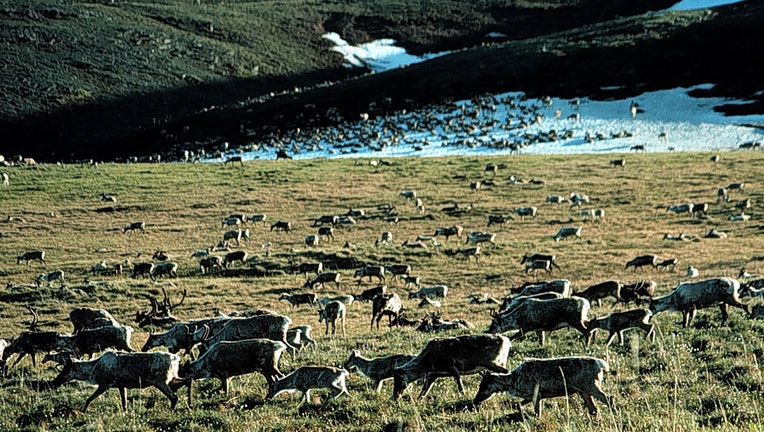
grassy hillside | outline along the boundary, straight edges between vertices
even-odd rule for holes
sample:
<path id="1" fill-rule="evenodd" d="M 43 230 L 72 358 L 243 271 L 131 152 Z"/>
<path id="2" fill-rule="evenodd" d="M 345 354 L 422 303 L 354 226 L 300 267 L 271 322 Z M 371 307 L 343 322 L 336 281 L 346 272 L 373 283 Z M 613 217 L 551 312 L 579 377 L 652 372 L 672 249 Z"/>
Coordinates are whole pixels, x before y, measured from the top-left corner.
<path id="1" fill-rule="evenodd" d="M 384 37 L 393 38 L 413 53 L 465 49 L 483 44 L 486 33 L 501 32 L 516 41 L 668 6 L 672 2 L 660 0 L 639 3 L 596 0 L 576 1 L 519 1 L 493 0 L 481 2 L 445 1 L 410 2 L 401 0 L 312 2 L 303 0 L 279 2 L 194 2 L 173 0 L 130 2 L 36 0 L 22 4 L 6 0 L 0 2 L 0 35 L 6 43 L 0 45 L 0 128 L 12 131 L 29 145 L 23 153 L 45 160 L 102 159 L 166 149 L 166 143 L 150 143 L 114 145 L 114 141 L 146 129 L 161 128 L 191 114 L 252 101 L 265 95 L 343 80 L 359 73 L 343 69 L 340 56 L 329 51 L 330 45 L 320 35 L 335 30 L 353 44 Z M 11 143 L 0 145 L 0 151 L 9 156 L 21 152 Z"/>
<path id="2" fill-rule="evenodd" d="M 756 180 L 764 176 L 764 159 L 759 152 L 728 152 L 716 166 L 702 153 L 628 155 L 625 170 L 609 168 L 609 156 L 524 156 L 492 158 L 394 159 L 391 166 L 369 166 L 366 160 L 260 161 L 237 168 L 208 164 L 62 166 L 46 165 L 10 169 L 11 186 L 0 191 L 4 222 L 0 228 L 5 253 L 0 258 L 0 270 L 6 283 L 27 284 L 41 271 L 65 270 L 67 287 L 7 290 L 1 296 L 0 327 L 4 338 L 16 337 L 29 317 L 24 305 L 36 306 L 46 330 L 70 331 L 67 313 L 76 306 L 105 307 L 121 322 L 131 325 L 136 311 L 149 306 L 144 294 L 159 296 L 162 283 L 175 301 L 184 287 L 190 294 L 175 315 L 184 320 L 237 310 L 268 308 L 289 315 L 295 324 L 312 324 L 320 346 L 280 362 L 284 373 L 304 364 L 341 365 L 354 347 L 369 356 L 417 352 L 432 335 L 397 329 L 369 332 L 370 304 L 357 304 L 349 309 L 348 337 L 325 338 L 314 308 L 291 309 L 278 295 L 299 290 L 304 278 L 287 273 L 291 262 L 319 261 L 342 274 L 342 293 L 358 292 L 370 284 L 355 284 L 352 270 L 365 263 L 409 263 L 425 285 L 445 283 L 451 288 L 442 309 L 444 317 L 469 319 L 480 333 L 489 326 L 491 306 L 469 305 L 465 295 L 482 291 L 500 299 L 513 286 L 534 278 L 523 273 L 519 258 L 526 252 L 556 253 L 563 272 L 549 276 L 569 278 L 576 290 L 613 277 L 629 282 L 649 278 L 659 283 L 658 294 L 667 293 L 681 280 L 688 265 L 699 267 L 702 277 L 735 276 L 743 265 L 751 273 L 762 273 L 761 241 L 764 227 L 758 208 L 764 197 Z M 95 401 L 87 415 L 78 412 L 94 388 L 73 382 L 55 390 L 47 387 L 56 372 L 49 364 L 33 366 L 26 358 L 0 384 L 0 428 L 7 430 L 457 430 L 686 430 L 743 430 L 760 426 L 762 382 L 760 364 L 764 355 L 764 325 L 734 309 L 728 322 L 720 326 L 718 309 L 701 310 L 690 329 L 677 326 L 678 313 L 665 313 L 653 318 L 659 329 L 655 344 L 643 340 L 638 332 L 627 333 L 627 345 L 605 348 L 602 336 L 591 348 L 582 347 L 579 336 L 568 328 L 552 333 L 542 348 L 533 336 L 514 343 L 508 366 L 514 367 L 524 358 L 586 354 L 607 359 L 615 373 L 606 378 L 604 390 L 615 398 L 616 413 L 601 407 L 600 419 L 589 419 L 579 398 L 549 400 L 540 419 L 521 420 L 512 399 L 499 395 L 474 412 L 469 405 L 477 390 L 479 376 L 465 378 L 466 395 L 459 395 L 452 380 L 440 380 L 425 401 L 411 401 L 417 387 L 410 389 L 400 403 L 390 403 L 391 383 L 376 395 L 366 378 L 353 374 L 348 382 L 351 396 L 328 402 L 326 392 L 315 392 L 310 403 L 297 409 L 297 396 L 264 401 L 265 381 L 259 374 L 234 379 L 228 396 L 216 392 L 217 380 L 197 382 L 194 407 L 186 408 L 183 394 L 177 411 L 169 411 L 167 400 L 154 389 L 129 392 L 128 413 L 122 413 L 114 389 Z M 222 237 L 221 219 L 233 212 L 266 213 L 269 221 L 288 220 L 296 227 L 292 234 L 271 232 L 264 226 L 249 226 L 253 239 L 237 249 L 248 251 L 250 260 L 219 275 L 201 275 L 191 253 L 215 243 Z M 448 258 L 443 251 L 460 247 L 464 240 L 455 238 L 424 250 L 401 247 L 401 241 L 433 233 L 436 228 L 458 224 L 469 230 L 485 230 L 487 214 L 509 214 L 513 206 L 537 205 L 538 217 L 489 229 L 497 233 L 497 247 L 485 247 L 479 265 Z M 87 275 L 87 270 L 100 260 L 146 262 L 157 248 L 167 251 L 180 266 L 180 275 L 173 282 Z M 337 229 L 336 242 L 304 248 L 303 236 L 316 231 L 311 220 L 323 214 L 342 214 L 352 207 L 368 211 L 354 227 Z M 605 222 L 584 222 L 569 207 L 544 204 L 546 195 L 575 192 L 589 194 L 593 207 L 606 210 Z M 748 189 L 733 196 L 733 202 L 750 196 L 754 203 L 750 222 L 731 222 L 732 204 L 715 205 L 716 189 L 733 181 L 748 181 Z M 624 270 L 624 262 L 646 252 L 679 259 L 676 271 Z M 710 202 L 708 221 L 665 212 L 666 205 L 684 202 Z M 682 242 L 662 240 L 664 233 L 701 236 L 712 227 L 728 232 L 729 239 Z M 486 162 L 500 164 L 496 184 L 476 194 L 469 191 L 469 182 L 483 178 Z M 552 235 L 562 226 L 583 225 L 582 241 L 553 242 Z M 16 265 L 15 256 L 32 249 L 46 250 L 48 264 Z M 423 218 L 397 195 L 404 189 L 416 190 L 428 209 Z M 376 206 L 393 202 L 401 212 L 397 226 L 384 221 Z M 457 218 L 439 210 L 454 201 L 473 204 L 473 210 Z M 122 234 L 122 226 L 143 219 L 147 233 Z M 393 232 L 394 244 L 375 247 L 374 242 L 384 230 Z M 544 180 L 545 185 L 509 184 L 509 176 Z M 137 329 L 131 345 L 141 347 L 151 329 Z M 593 306 L 590 316 L 602 316 L 614 310 L 609 300 L 601 307 Z M 414 302 L 405 300 L 409 317 L 423 315 Z M 100 202 L 101 192 L 116 195 L 117 204 Z M 406 298 L 400 282 L 389 287 Z M 318 295 L 338 292 L 331 286 Z M 355 249 L 341 247 L 348 240 Z"/>

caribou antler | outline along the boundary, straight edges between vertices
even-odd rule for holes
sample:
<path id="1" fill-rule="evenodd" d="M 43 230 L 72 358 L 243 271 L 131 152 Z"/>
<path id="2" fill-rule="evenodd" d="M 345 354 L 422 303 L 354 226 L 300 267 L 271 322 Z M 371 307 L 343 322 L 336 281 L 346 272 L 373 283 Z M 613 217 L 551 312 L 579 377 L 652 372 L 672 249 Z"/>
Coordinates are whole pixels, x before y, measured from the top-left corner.
<path id="1" fill-rule="evenodd" d="M 137 311 L 135 320 L 141 328 L 151 323 L 152 319 L 159 313 L 159 308 L 158 301 L 152 296 L 148 294 L 144 294 L 144 297 L 148 299 L 151 304 L 151 311 Z"/>
<path id="2" fill-rule="evenodd" d="M 33 332 L 39 331 L 39 317 L 35 308 L 30 305 L 26 305 L 25 308 L 31 313 L 33 317 L 32 321 L 23 321 L 23 323 L 27 325 L 29 330 Z"/>
<path id="3" fill-rule="evenodd" d="M 173 305 L 170 300 L 164 286 L 162 286 L 163 299 L 160 303 L 155 297 L 148 294 L 143 294 L 150 302 L 152 307 L 151 311 L 138 311 L 136 314 L 136 321 L 141 328 L 149 325 L 163 326 L 177 322 L 177 318 L 172 316 L 171 312 L 182 304 L 186 298 L 188 290 L 184 288 L 181 300 L 177 303 Z"/>
<path id="4" fill-rule="evenodd" d="M 163 293 L 164 298 L 162 303 L 162 307 L 165 312 L 168 313 L 172 311 L 176 308 L 183 304 L 184 300 L 186 299 L 187 293 L 187 289 L 183 288 L 182 297 L 180 301 L 174 305 L 172 305 L 163 285 L 161 288 Z"/>

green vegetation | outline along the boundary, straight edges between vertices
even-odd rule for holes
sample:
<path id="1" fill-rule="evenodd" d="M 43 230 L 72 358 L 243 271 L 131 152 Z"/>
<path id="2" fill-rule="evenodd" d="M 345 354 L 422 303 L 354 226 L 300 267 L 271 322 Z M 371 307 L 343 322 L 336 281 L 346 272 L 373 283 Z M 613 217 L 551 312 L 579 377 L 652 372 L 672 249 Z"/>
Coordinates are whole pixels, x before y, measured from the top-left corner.
<path id="1" fill-rule="evenodd" d="M 87 275 L 87 271 L 100 260 L 146 262 L 157 248 L 167 251 L 180 265 L 180 275 L 167 290 L 174 301 L 183 287 L 190 293 L 175 315 L 184 320 L 237 310 L 268 308 L 291 316 L 295 324 L 311 324 L 320 347 L 281 361 L 284 373 L 304 364 L 341 365 L 354 347 L 371 357 L 396 353 L 416 353 L 432 335 L 397 329 L 369 332 L 370 304 L 349 307 L 348 337 L 325 338 L 314 308 L 290 309 L 278 294 L 299 289 L 304 278 L 287 273 L 291 262 L 319 260 L 342 273 L 343 293 L 362 290 L 352 279 L 353 268 L 364 263 L 408 263 L 426 285 L 444 283 L 451 287 L 441 313 L 473 322 L 478 332 L 487 328 L 492 306 L 469 305 L 465 295 L 484 291 L 500 299 L 510 287 L 533 278 L 524 274 L 518 260 L 526 252 L 554 252 L 564 272 L 551 275 L 570 279 L 577 290 L 610 278 L 656 280 L 661 295 L 683 280 L 688 264 L 699 268 L 703 277 L 734 276 L 743 265 L 752 273 L 762 273 L 762 224 L 758 208 L 764 197 L 756 182 L 732 199 L 753 198 L 750 222 L 730 222 L 732 204 L 715 205 L 716 189 L 731 182 L 764 178 L 764 158 L 759 152 L 727 152 L 716 166 L 702 153 L 628 155 L 625 170 L 608 167 L 610 155 L 431 158 L 394 159 L 391 166 L 369 166 L 366 160 L 256 161 L 237 169 L 220 164 L 46 165 L 10 169 L 11 186 L 0 191 L 0 205 L 13 220 L 0 224 L 4 252 L 0 257 L 0 269 L 4 282 L 25 284 L 42 271 L 65 270 L 67 288 L 6 290 L 0 297 L 0 327 L 4 338 L 16 337 L 29 317 L 24 305 L 36 306 L 45 330 L 71 331 L 67 312 L 77 306 L 106 307 L 120 322 L 131 324 L 136 311 L 149 309 L 144 294 L 161 296 L 160 286 L 149 280 Z M 46 385 L 57 373 L 49 364 L 33 366 L 28 358 L 11 370 L 0 386 L 0 430 L 228 430 L 541 430 L 745 430 L 761 428 L 762 360 L 764 353 L 764 325 L 733 309 L 728 323 L 720 326 L 718 309 L 701 310 L 690 329 L 677 326 L 678 313 L 665 313 L 653 319 L 659 330 L 655 345 L 641 339 L 639 332 L 627 333 L 627 345 L 605 348 L 603 336 L 585 350 L 577 333 L 567 329 L 552 333 L 541 348 L 534 337 L 514 343 L 508 366 L 515 367 L 523 358 L 586 354 L 607 359 L 615 373 L 607 377 L 604 386 L 619 408 L 614 414 L 601 407 L 600 419 L 590 419 L 578 398 L 549 400 L 540 419 L 521 420 L 516 414 L 516 401 L 502 395 L 489 400 L 478 412 L 469 409 L 480 377 L 465 378 L 466 395 L 459 395 L 452 380 L 440 380 L 425 401 L 411 402 L 418 390 L 411 388 L 400 403 L 391 402 L 392 384 L 386 383 L 381 394 L 372 393 L 369 380 L 353 373 L 348 383 L 351 396 L 328 402 L 326 392 L 316 391 L 310 404 L 297 408 L 297 396 L 264 401 L 265 381 L 259 374 L 234 379 L 228 396 L 216 392 L 217 380 L 197 382 L 194 407 L 186 409 L 184 392 L 177 411 L 169 411 L 167 401 L 156 389 L 129 391 L 128 413 L 121 412 L 116 390 L 97 399 L 87 414 L 78 413 L 93 388 L 73 382 L 53 391 Z M 221 219 L 233 212 L 267 213 L 269 222 L 288 219 L 296 228 L 292 234 L 269 232 L 267 227 L 249 225 L 253 239 L 240 248 L 249 252 L 251 260 L 220 275 L 202 276 L 191 253 L 217 242 L 222 236 Z M 401 241 L 433 233 L 437 227 L 459 224 L 468 230 L 485 230 L 487 214 L 509 214 L 513 206 L 539 206 L 538 217 L 489 229 L 498 233 L 496 248 L 484 247 L 480 265 L 446 257 L 442 250 L 458 248 L 464 240 L 454 239 L 426 250 L 404 248 Z M 368 211 L 355 227 L 337 229 L 337 241 L 308 250 L 303 245 L 304 235 L 315 232 L 310 220 L 324 214 L 342 214 L 352 207 Z M 547 194 L 588 193 L 594 207 L 606 210 L 605 222 L 584 222 L 566 206 L 543 204 Z M 624 271 L 625 261 L 647 252 L 680 259 L 676 272 Z M 709 221 L 666 213 L 665 206 L 684 202 L 710 202 Z M 703 235 L 713 226 L 731 235 L 726 240 L 663 241 L 663 233 Z M 482 179 L 487 162 L 500 164 L 495 186 L 470 194 L 469 181 Z M 560 226 L 583 225 L 583 240 L 554 243 L 552 236 Z M 428 209 L 425 219 L 397 195 L 404 189 L 416 190 Z M 46 250 L 48 264 L 16 265 L 15 256 L 32 249 Z M 393 202 L 400 212 L 398 225 L 384 223 L 376 205 Z M 473 210 L 458 219 L 438 210 L 454 201 L 473 204 Z M 122 226 L 143 219 L 147 233 L 122 234 Z M 545 180 L 545 185 L 507 184 L 508 176 Z M 374 247 L 374 240 L 385 230 L 394 233 L 394 244 Z M 139 349 L 148 335 L 148 329 L 136 329 L 131 345 Z M 602 316 L 613 310 L 609 300 L 601 308 L 594 306 L 590 315 Z M 118 204 L 100 202 L 101 192 L 117 196 Z M 410 315 L 423 315 L 413 301 L 405 301 Z M 406 297 L 400 282 L 390 288 Z M 346 240 L 357 245 L 353 250 L 342 248 Z M 268 255 L 260 245 L 271 243 Z M 318 295 L 335 292 L 331 286 Z"/>

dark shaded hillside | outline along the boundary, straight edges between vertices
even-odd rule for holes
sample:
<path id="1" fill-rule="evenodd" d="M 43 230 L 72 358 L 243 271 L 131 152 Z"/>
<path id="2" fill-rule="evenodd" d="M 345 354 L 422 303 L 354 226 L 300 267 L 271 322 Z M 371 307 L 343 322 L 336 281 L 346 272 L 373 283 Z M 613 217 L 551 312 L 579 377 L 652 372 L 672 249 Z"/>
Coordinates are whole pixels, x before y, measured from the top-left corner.
<path id="1" fill-rule="evenodd" d="M 369 102 L 375 102 L 379 112 L 464 98 L 487 92 L 525 91 L 532 95 L 550 94 L 566 97 L 589 96 L 601 98 L 628 97 L 645 91 L 714 82 L 717 87 L 701 93 L 751 98 L 753 102 L 748 105 L 726 107 L 732 111 L 764 112 L 760 90 L 764 89 L 764 59 L 759 54 L 760 29 L 764 28 L 764 2 L 758 1 L 723 8 L 715 12 L 699 11 L 626 18 L 542 37 L 476 48 L 390 72 L 365 76 L 327 88 L 321 88 L 305 93 L 284 95 L 265 103 L 199 115 L 165 129 L 164 133 L 152 132 L 131 137 L 128 142 L 135 144 L 164 142 L 167 147 L 175 145 L 176 152 L 187 142 L 218 143 L 223 140 L 242 145 L 253 139 L 239 134 L 240 128 L 248 128 L 263 133 L 275 130 L 322 124 L 328 121 L 321 113 L 334 106 L 347 118 L 358 118 L 358 113 L 369 111 Z"/>
<path id="2" fill-rule="evenodd" d="M 414 53 L 479 46 L 488 32 L 500 32 L 515 40 L 537 37 L 549 32 L 574 29 L 583 25 L 665 7 L 673 2 L 662 0 L 641 2 L 593 0 L 523 1 L 491 0 L 477 3 L 452 0 L 412 2 L 406 0 L 309 2 L 301 0 L 286 2 L 194 2 L 174 0 L 131 2 L 40 0 L 26 2 L 0 1 L 0 108 L 0 129 L 19 137 L 25 143 L 23 154 L 46 160 L 88 158 L 104 159 L 164 149 L 164 143 L 145 143 L 137 147 L 123 138 L 147 130 L 163 130 L 190 115 L 241 102 L 273 92 L 312 86 L 326 81 L 337 82 L 359 73 L 343 69 L 339 55 L 328 51 L 329 43 L 319 37 L 327 31 L 337 31 L 353 44 L 381 37 L 393 37 Z M 0 152 L 7 155 L 19 153 L 17 141 L 0 143 Z"/>

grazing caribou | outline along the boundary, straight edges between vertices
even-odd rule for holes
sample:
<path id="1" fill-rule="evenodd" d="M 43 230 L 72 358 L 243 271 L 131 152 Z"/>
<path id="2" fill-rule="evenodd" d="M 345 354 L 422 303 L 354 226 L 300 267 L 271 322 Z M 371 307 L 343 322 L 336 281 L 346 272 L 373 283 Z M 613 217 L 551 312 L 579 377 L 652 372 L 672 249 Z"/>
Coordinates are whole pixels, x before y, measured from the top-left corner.
<path id="1" fill-rule="evenodd" d="M 558 231 L 553 237 L 556 242 L 558 242 L 567 238 L 574 237 L 581 239 L 581 233 L 582 227 L 561 227 Z"/>
<path id="2" fill-rule="evenodd" d="M 601 299 L 608 297 L 613 297 L 617 302 L 621 300 L 621 292 L 624 285 L 621 281 L 613 280 L 603 281 L 589 287 L 583 291 L 573 294 L 576 296 L 587 299 L 590 303 L 596 301 L 600 307 L 601 305 Z"/>
<path id="3" fill-rule="evenodd" d="M 435 297 L 446 298 L 448 291 L 448 287 L 444 285 L 435 285 L 437 286 L 423 287 L 415 292 L 410 292 L 408 298 L 411 299 L 420 299 L 428 297 Z"/>
<path id="4" fill-rule="evenodd" d="M 586 344 L 588 346 L 594 338 L 595 330 L 600 329 L 608 330 L 609 334 L 607 342 L 608 347 L 617 335 L 619 339 L 619 343 L 623 346 L 624 342 L 623 332 L 628 329 L 636 327 L 646 331 L 645 338 L 651 337 L 651 342 L 654 342 L 655 336 L 655 326 L 649 322 L 653 314 L 649 310 L 641 309 L 635 309 L 623 312 L 615 312 L 605 317 L 592 319 L 589 323 Z"/>
<path id="5" fill-rule="evenodd" d="M 551 266 L 561 271 L 561 269 L 556 263 L 556 255 L 550 254 L 543 254 L 535 253 L 533 254 L 525 254 L 522 258 L 520 264 L 531 263 L 535 261 L 549 261 L 551 264 Z"/>
<path id="6" fill-rule="evenodd" d="M 525 272 L 526 274 L 532 272 L 534 273 L 534 277 L 537 274 L 538 270 L 543 270 L 548 274 L 552 272 L 552 262 L 544 260 L 535 260 L 537 261 L 532 261 L 526 265 Z"/>
<path id="7" fill-rule="evenodd" d="M 487 215 L 487 225 L 489 228 L 492 224 L 505 225 L 510 221 L 514 220 L 513 216 L 507 215 L 489 215 L 491 214 Z"/>
<path id="8" fill-rule="evenodd" d="M 130 346 L 130 342 L 133 331 L 131 326 L 119 326 L 106 326 L 93 329 L 83 330 L 74 335 L 60 335 L 56 343 L 56 350 L 63 351 L 70 351 L 74 353 L 76 357 L 81 357 L 85 355 L 90 355 L 111 348 L 129 352 L 136 351 Z"/>
<path id="9" fill-rule="evenodd" d="M 307 304 L 312 306 L 316 303 L 317 299 L 317 295 L 314 293 L 296 293 L 294 294 L 282 293 L 278 300 L 285 300 L 290 303 L 291 308 L 299 307 L 300 305 Z"/>
<path id="10" fill-rule="evenodd" d="M 386 294 L 377 294 L 372 300 L 372 315 L 369 329 L 373 331 L 373 325 L 376 318 L 377 330 L 379 330 L 379 322 L 383 315 L 388 315 L 389 321 L 391 323 L 399 316 L 402 309 L 402 302 L 399 296 L 394 293 L 390 293 Z"/>
<path id="11" fill-rule="evenodd" d="M 514 308 L 495 314 L 487 333 L 501 333 L 511 330 L 520 330 L 509 339 L 514 340 L 524 337 L 526 333 L 533 332 L 538 333 L 540 345 L 544 346 L 545 340 L 544 332 L 571 326 L 586 336 L 587 332 L 588 313 L 590 306 L 588 300 L 578 297 L 550 299 L 551 300 L 527 299 Z"/>
<path id="12" fill-rule="evenodd" d="M 39 261 L 44 264 L 46 264 L 45 257 L 45 251 L 26 251 L 21 255 L 16 257 L 18 266 L 23 260 L 28 267 L 30 261 L 34 260 Z"/>
<path id="13" fill-rule="evenodd" d="M 113 351 L 108 351 L 101 356 L 89 361 L 83 361 L 71 360 L 65 364 L 64 368 L 52 382 L 53 386 L 58 387 L 71 380 L 85 381 L 99 386 L 86 402 L 82 412 L 85 412 L 92 401 L 112 387 L 116 387 L 119 391 L 123 410 L 127 409 L 126 388 L 142 388 L 153 386 L 160 390 L 170 401 L 171 409 L 175 408 L 178 398 L 170 387 L 182 382 L 178 376 L 180 357 L 175 354 L 159 352 L 145 353 L 121 353 Z"/>
<path id="14" fill-rule="evenodd" d="M 235 164 L 238 163 L 240 164 L 240 167 L 243 167 L 243 157 L 241 156 L 232 156 L 230 157 L 229 157 L 225 160 L 224 165 L 228 165 L 229 163 L 233 166 L 235 167 Z"/>
<path id="15" fill-rule="evenodd" d="M 282 342 L 287 346 L 287 349 L 293 357 L 297 354 L 295 348 L 288 344 L 286 335 L 288 328 L 292 321 L 289 317 L 277 315 L 262 315 L 244 318 L 234 318 L 225 323 L 220 330 L 203 340 L 199 347 L 200 354 L 204 354 L 207 351 L 216 343 L 222 341 L 233 341 L 258 338 L 264 338 Z"/>
<path id="16" fill-rule="evenodd" d="M 385 266 L 370 266 L 368 265 L 356 270 L 354 276 L 355 278 L 359 278 L 359 283 L 361 283 L 364 277 L 368 277 L 370 283 L 373 276 L 381 283 L 383 283 L 386 281 L 385 276 Z"/>
<path id="17" fill-rule="evenodd" d="M 515 207 L 512 209 L 515 214 L 521 218 L 522 222 L 526 216 L 528 216 L 535 219 L 538 210 L 537 207 Z"/>
<path id="18" fill-rule="evenodd" d="M 222 271 L 224 267 L 224 263 L 223 259 L 219 256 L 208 256 L 202 258 L 199 263 L 201 274 L 204 274 L 213 270 Z"/>
<path id="19" fill-rule="evenodd" d="M 740 285 L 737 280 L 730 278 L 716 278 L 693 282 L 680 283 L 672 292 L 664 296 L 651 299 L 650 304 L 650 310 L 655 315 L 664 311 L 678 311 L 683 313 L 683 326 L 687 327 L 696 315 L 696 310 L 719 305 L 722 317 L 722 324 L 728 319 L 728 306 L 733 306 L 742 309 L 749 315 L 751 314 L 749 306 L 740 302 Z"/>
<path id="20" fill-rule="evenodd" d="M 410 383 L 419 379 L 423 379 L 423 386 L 418 398 L 425 397 L 436 380 L 441 377 L 453 376 L 460 393 L 464 392 L 463 385 L 461 377 L 487 370 L 494 372 L 507 373 L 506 364 L 511 344 L 509 338 L 499 335 L 475 334 L 455 337 L 437 338 L 429 340 L 419 354 L 406 363 L 394 369 L 394 389 L 393 398 L 398 399 Z"/>
<path id="21" fill-rule="evenodd" d="M 470 257 L 474 257 L 476 263 L 478 263 L 481 251 L 480 246 L 473 246 L 475 247 L 462 248 L 455 250 L 445 250 L 444 252 L 447 256 L 454 257 L 459 257 L 460 259 L 469 261 Z"/>
<path id="22" fill-rule="evenodd" d="M 153 273 L 154 267 L 154 263 L 135 263 L 133 266 L 133 271 L 131 277 L 134 279 L 140 276 L 149 275 L 149 276 Z"/>
<path id="23" fill-rule="evenodd" d="M 387 286 L 383 285 L 379 286 L 365 290 L 359 295 L 354 297 L 356 301 L 360 301 L 365 302 L 371 301 L 379 294 L 385 294 L 387 291 Z"/>
<path id="24" fill-rule="evenodd" d="M 484 232 L 470 231 L 467 236 L 466 244 L 471 242 L 477 245 L 481 243 L 489 243 L 495 247 L 496 245 L 495 241 L 496 235 L 495 233 Z"/>
<path id="25" fill-rule="evenodd" d="M 658 256 L 653 254 L 648 254 L 639 256 L 638 256 L 631 260 L 626 263 L 625 268 L 633 267 L 635 271 L 639 268 L 646 266 L 656 267 L 658 263 Z"/>
<path id="26" fill-rule="evenodd" d="M 237 246 L 239 246 L 242 240 L 250 240 L 250 230 L 248 229 L 244 230 L 238 229 L 236 230 L 232 230 L 226 231 L 223 235 L 222 241 L 225 243 L 231 240 L 235 241 Z"/>
<path id="27" fill-rule="evenodd" d="M 228 265 L 238 261 L 242 263 L 242 266 L 246 261 L 248 256 L 247 252 L 243 251 L 235 251 L 226 254 L 224 258 L 222 263 L 223 267 L 227 269 Z"/>
<path id="28" fill-rule="evenodd" d="M 142 233 L 144 233 L 146 225 L 145 222 L 140 221 L 138 222 L 133 222 L 125 226 L 123 230 L 123 234 L 127 233 L 128 231 L 132 233 L 138 230 Z"/>
<path id="29" fill-rule="evenodd" d="M 395 280 L 397 277 L 401 277 L 405 276 L 410 275 L 411 271 L 411 266 L 404 264 L 395 264 L 389 265 L 384 267 L 385 271 L 385 274 L 389 274 L 392 275 L 391 282 Z"/>
<path id="30" fill-rule="evenodd" d="M 55 270 L 50 272 L 38 275 L 35 279 L 35 284 L 39 287 L 41 287 L 44 281 L 48 287 L 52 287 L 52 282 L 57 281 L 60 283 L 62 288 L 65 286 L 65 280 L 64 275 L 65 275 L 63 270 Z"/>
<path id="31" fill-rule="evenodd" d="M 433 235 L 434 237 L 441 236 L 445 236 L 447 242 L 450 236 L 461 237 L 463 230 L 462 226 L 454 225 L 453 226 L 441 228 L 436 229 L 435 233 Z"/>
<path id="32" fill-rule="evenodd" d="M 307 262 L 299 264 L 296 267 L 293 263 L 291 269 L 290 268 L 291 273 L 295 273 L 304 274 L 308 279 L 308 273 L 314 273 L 318 276 L 323 270 L 323 264 L 319 262 Z"/>
<path id="33" fill-rule="evenodd" d="M 316 278 L 311 280 L 307 280 L 303 287 L 303 288 L 314 289 L 315 286 L 319 286 L 323 288 L 325 283 L 331 282 L 335 284 L 338 291 L 340 288 L 340 273 L 327 272 L 318 274 Z"/>
<path id="34" fill-rule="evenodd" d="M 108 311 L 101 309 L 96 309 L 84 307 L 72 309 L 69 314 L 70 321 L 72 322 L 74 328 L 72 333 L 76 334 L 84 330 L 97 328 L 107 326 L 118 326 L 120 325 Z"/>
<path id="35" fill-rule="evenodd" d="M 279 230 L 287 233 L 291 231 L 292 230 L 292 226 L 291 222 L 287 221 L 278 221 L 270 226 L 270 231 Z"/>
<path id="36" fill-rule="evenodd" d="M 191 394 L 191 387 L 194 379 L 217 378 L 221 380 L 221 389 L 226 395 L 231 377 L 257 372 L 262 373 L 269 386 L 278 378 L 284 376 L 279 370 L 278 365 L 281 355 L 287 347 L 284 343 L 267 339 L 250 339 L 238 341 L 222 341 L 215 344 L 195 361 L 187 362 L 180 367 L 179 374 L 181 378 L 189 379 L 189 405 L 192 405 Z"/>
<path id="37" fill-rule="evenodd" d="M 589 357 L 564 357 L 546 359 L 526 359 L 517 367 L 507 374 L 502 375 L 489 373 L 483 376 L 478 392 L 472 402 L 477 406 L 497 393 L 506 393 L 522 399 L 521 405 L 533 402 L 535 415 L 541 416 L 543 399 L 566 396 L 576 393 L 580 395 L 591 416 L 597 416 L 597 409 L 593 402 L 593 398 L 598 399 L 612 409 L 612 399 L 602 391 L 601 385 L 604 377 L 604 373 L 610 371 L 610 367 L 605 360 Z"/>

